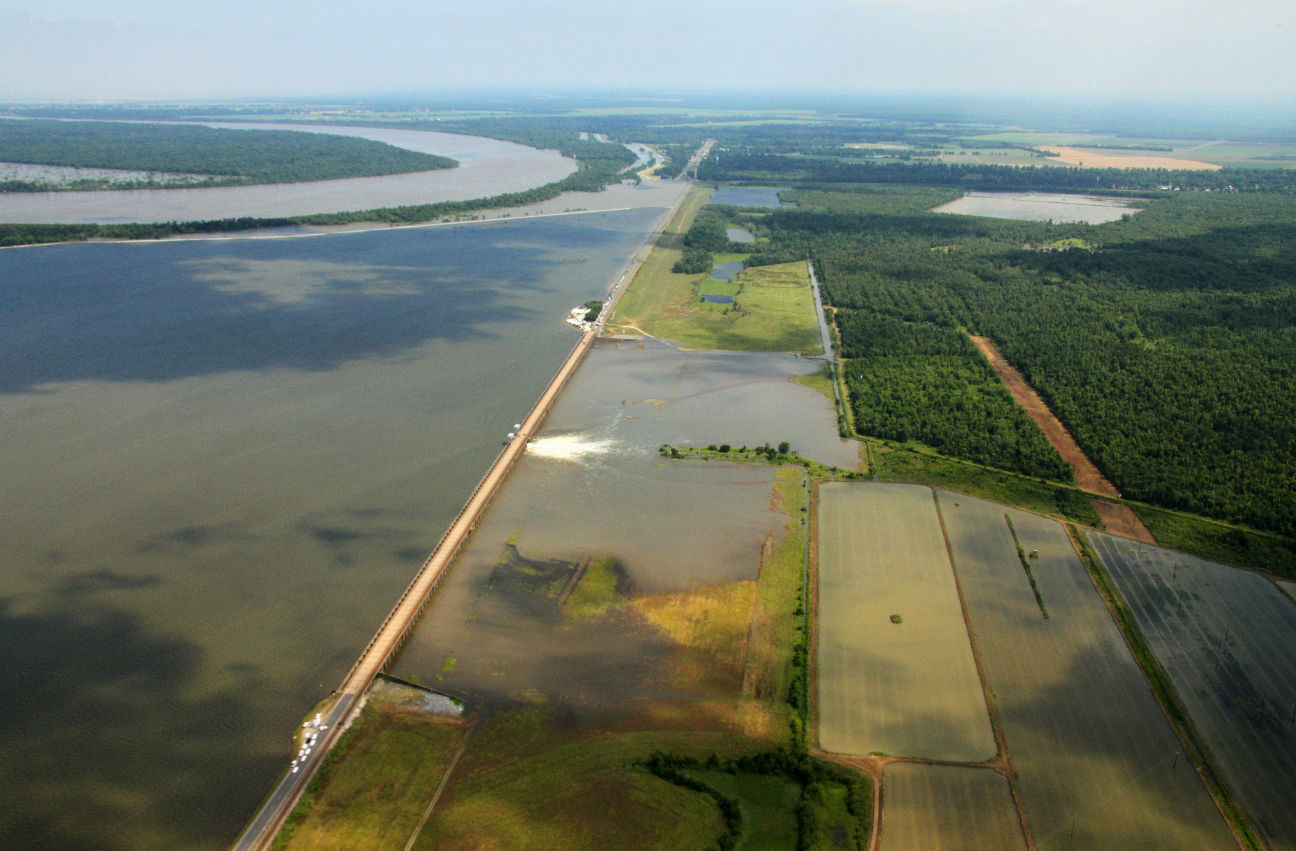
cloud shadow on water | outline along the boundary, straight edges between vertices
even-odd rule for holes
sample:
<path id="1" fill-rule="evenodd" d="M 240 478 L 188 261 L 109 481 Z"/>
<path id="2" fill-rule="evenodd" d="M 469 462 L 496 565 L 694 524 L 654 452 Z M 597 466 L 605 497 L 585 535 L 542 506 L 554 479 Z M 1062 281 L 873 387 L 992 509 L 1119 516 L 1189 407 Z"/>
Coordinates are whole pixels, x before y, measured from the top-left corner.
<path id="1" fill-rule="evenodd" d="M 309 239 L 223 242 L 180 242 L 157 245 L 73 245 L 5 254 L 0 260 L 6 309 L 0 320 L 0 392 L 24 392 L 50 382 L 84 380 L 157 381 L 238 371 L 278 368 L 323 371 L 354 360 L 395 355 L 435 339 L 460 340 L 491 334 L 501 323 L 528 316 L 527 298 L 553 292 L 545 277 L 563 261 L 554 250 L 583 252 L 600 248 L 625 235 L 613 229 L 527 222 L 524 228 L 479 227 L 362 233 Z"/>
<path id="2" fill-rule="evenodd" d="M 188 694 L 202 664 L 201 651 L 180 638 L 151 633 L 136 616 L 80 599 L 76 607 L 20 611 L 11 600 L 0 600 L 0 760 L 0 781 L 7 794 L 0 812 L 0 847 L 17 849 L 218 848 L 231 842 L 242 814 L 251 812 L 278 762 L 253 752 L 245 743 L 255 714 L 244 695 L 265 687 L 249 673 L 242 686 L 194 697 Z"/>

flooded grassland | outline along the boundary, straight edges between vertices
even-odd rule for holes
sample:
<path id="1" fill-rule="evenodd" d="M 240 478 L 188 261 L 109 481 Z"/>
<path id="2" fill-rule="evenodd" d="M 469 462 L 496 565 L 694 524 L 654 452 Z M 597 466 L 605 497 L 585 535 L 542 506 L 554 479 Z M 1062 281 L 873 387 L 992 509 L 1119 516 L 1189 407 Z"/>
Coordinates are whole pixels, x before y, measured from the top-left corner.
<path id="1" fill-rule="evenodd" d="M 756 578 L 765 539 L 781 529 L 787 518 L 771 509 L 773 468 L 738 464 L 668 461 L 657 455 L 659 445 L 759 444 L 787 440 L 805 456 L 849 468 L 859 465 L 855 445 L 837 437 L 832 406 L 824 397 L 790 380 L 818 366 L 791 356 L 736 353 L 681 353 L 659 343 L 599 345 L 591 354 L 502 490 L 434 601 L 394 669 L 470 698 L 504 705 L 533 689 L 555 700 L 600 707 L 669 690 L 653 675 L 666 645 L 661 633 L 630 613 L 598 619 L 574 617 L 567 586 L 577 571 L 601 560 L 608 573 L 604 610 L 625 600 Z"/>
<path id="2" fill-rule="evenodd" d="M 505 434 L 525 413 L 575 341 L 561 319 L 572 304 L 604 294 L 662 213 L 649 208 L 564 218 L 289 239 L 48 246 L 0 251 L 0 285 L 6 309 L 0 319 L 0 485 L 7 493 L 0 515 L 0 670 L 6 697 L 0 704 L 0 844 L 6 847 L 217 848 L 230 842 L 288 758 L 289 735 L 303 712 L 333 688 L 498 451 Z"/>

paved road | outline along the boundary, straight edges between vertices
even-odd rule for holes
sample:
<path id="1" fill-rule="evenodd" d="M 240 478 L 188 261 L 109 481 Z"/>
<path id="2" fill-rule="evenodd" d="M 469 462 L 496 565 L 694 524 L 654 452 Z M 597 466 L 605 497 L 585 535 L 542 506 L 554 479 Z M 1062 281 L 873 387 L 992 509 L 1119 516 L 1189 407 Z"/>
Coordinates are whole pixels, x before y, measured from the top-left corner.
<path id="1" fill-rule="evenodd" d="M 355 695 L 344 695 L 322 719 L 321 723 L 328 728 L 322 740 L 317 743 L 302 770 L 296 773 L 285 773 L 278 784 L 233 847 L 237 851 L 250 851 L 270 842 L 321 765 L 325 754 L 336 740 L 342 720 L 355 704 Z"/>

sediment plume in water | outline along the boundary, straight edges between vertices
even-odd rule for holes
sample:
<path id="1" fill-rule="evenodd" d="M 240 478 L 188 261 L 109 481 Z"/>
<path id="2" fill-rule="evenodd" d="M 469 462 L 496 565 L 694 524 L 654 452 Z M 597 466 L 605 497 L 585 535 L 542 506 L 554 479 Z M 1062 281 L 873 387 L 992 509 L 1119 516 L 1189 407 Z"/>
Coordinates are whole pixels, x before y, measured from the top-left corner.
<path id="1" fill-rule="evenodd" d="M 529 454 L 539 457 L 578 462 L 582 462 L 592 457 L 604 454 L 611 450 L 616 442 L 610 439 L 594 439 L 581 435 L 562 435 L 536 439 L 529 444 L 527 450 Z"/>

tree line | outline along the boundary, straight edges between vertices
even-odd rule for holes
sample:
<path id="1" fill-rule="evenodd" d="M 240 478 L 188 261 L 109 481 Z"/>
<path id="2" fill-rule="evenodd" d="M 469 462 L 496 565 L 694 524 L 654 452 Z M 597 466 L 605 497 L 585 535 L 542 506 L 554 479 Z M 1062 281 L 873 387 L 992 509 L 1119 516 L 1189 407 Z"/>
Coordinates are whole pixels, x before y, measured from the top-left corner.
<path id="1" fill-rule="evenodd" d="M 1089 456 L 1127 497 L 1292 535 L 1296 530 L 1296 330 L 1296 196 L 1269 194 L 1192 193 L 1160 198 L 1127 220 L 1099 225 L 1060 225 L 912 212 L 913 190 L 896 191 L 894 213 L 885 212 L 886 192 L 875 186 L 859 194 L 859 210 L 850 212 L 851 191 L 796 193 L 800 209 L 780 209 L 750 221 L 772 240 L 768 252 L 797 251 L 813 256 L 827 301 L 835 307 L 855 403 L 861 431 L 920 440 L 958 455 L 1024 471 L 1046 461 L 1006 430 L 1004 416 L 970 413 L 997 410 L 974 402 L 985 375 L 953 342 L 967 332 L 992 337 L 1066 425 Z M 1039 250 L 1070 238 L 1090 248 Z"/>
<path id="2" fill-rule="evenodd" d="M 280 183 L 390 174 L 446 168 L 458 165 L 453 159 L 412 151 L 376 141 L 321 133 L 274 130 L 232 130 L 193 125 L 139 124 L 120 122 L 89 122 L 30 119 L 0 121 L 0 161 L 77 167 L 172 172 L 210 176 L 219 184 Z M 10 187 L 43 190 L 50 187 L 35 181 L 14 181 Z"/>

